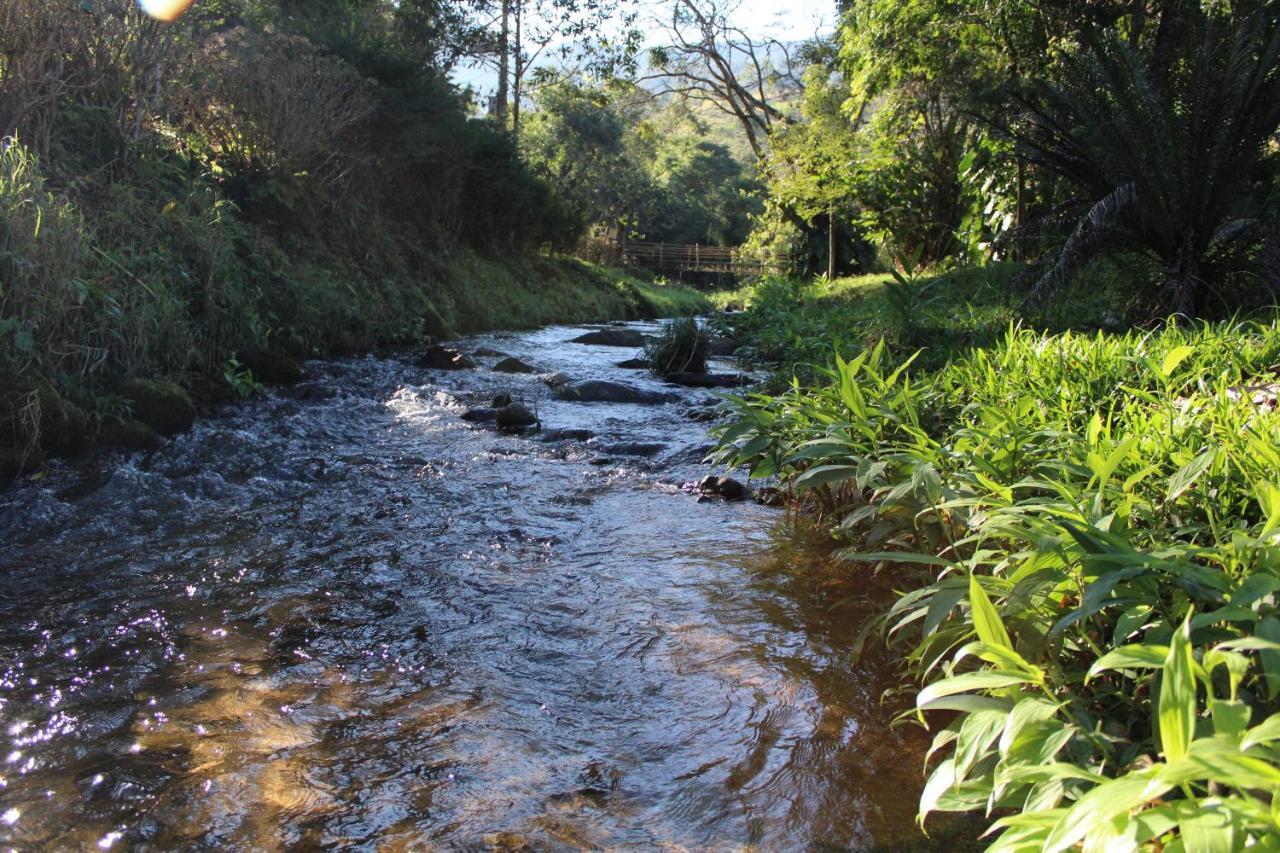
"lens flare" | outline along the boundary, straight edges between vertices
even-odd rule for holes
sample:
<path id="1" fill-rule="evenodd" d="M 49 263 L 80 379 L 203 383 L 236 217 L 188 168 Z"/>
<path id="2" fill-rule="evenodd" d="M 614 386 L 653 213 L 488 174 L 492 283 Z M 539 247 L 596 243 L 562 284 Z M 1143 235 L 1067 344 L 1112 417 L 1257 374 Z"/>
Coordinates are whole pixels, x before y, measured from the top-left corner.
<path id="1" fill-rule="evenodd" d="M 193 4 L 194 0 L 139 0 L 139 5 L 145 13 L 156 19 L 168 22 L 175 21 Z"/>

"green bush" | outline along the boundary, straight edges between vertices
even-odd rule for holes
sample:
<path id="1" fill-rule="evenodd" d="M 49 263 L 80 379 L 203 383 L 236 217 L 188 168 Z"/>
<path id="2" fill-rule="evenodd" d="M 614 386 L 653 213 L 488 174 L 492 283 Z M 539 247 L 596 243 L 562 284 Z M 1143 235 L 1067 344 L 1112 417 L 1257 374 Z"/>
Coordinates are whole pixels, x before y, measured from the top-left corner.
<path id="1" fill-rule="evenodd" d="M 905 591 L 879 624 L 919 682 L 915 713 L 941 725 L 931 751 L 934 764 L 920 804 L 921 821 L 935 811 L 977 811 L 992 816 L 996 850 L 1132 847 L 1226 849 L 1275 844 L 1280 832 L 1280 629 L 1280 375 L 1280 320 L 1181 327 L 1123 335 L 1049 334 L 1011 327 L 997 344 L 960 354 L 939 370 L 917 373 L 914 363 L 894 363 L 883 343 L 820 372 L 821 382 L 776 396 L 754 395 L 735 402 L 736 420 L 721 433 L 720 460 L 750 466 L 754 477 L 780 475 L 798 502 L 826 518 L 844 545 L 837 555 L 852 567 L 896 570 Z"/>
<path id="2" fill-rule="evenodd" d="M 700 327 L 695 317 L 685 317 L 673 321 L 664 327 L 658 336 L 645 346 L 645 358 L 651 371 L 660 378 L 680 373 L 704 373 L 710 346 L 710 336 Z"/>

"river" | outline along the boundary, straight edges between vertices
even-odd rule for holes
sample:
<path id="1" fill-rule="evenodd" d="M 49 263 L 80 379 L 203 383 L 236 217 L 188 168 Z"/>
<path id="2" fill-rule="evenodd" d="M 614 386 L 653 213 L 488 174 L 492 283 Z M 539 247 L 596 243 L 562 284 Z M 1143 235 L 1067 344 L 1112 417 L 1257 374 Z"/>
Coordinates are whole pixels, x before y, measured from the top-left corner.
<path id="1" fill-rule="evenodd" d="M 689 415 L 715 399 L 706 391 L 679 390 L 680 401 L 657 405 L 558 402 L 539 376 L 509 376 L 482 369 L 444 372 L 418 368 L 409 354 L 310 362 L 308 382 L 225 409 L 153 454 L 103 456 L 0 495 L 0 774 L 0 844 L 21 849 L 860 849 L 896 849 L 919 838 L 912 825 L 926 735 L 912 726 L 890 727 L 897 706 L 880 702 L 894 675 L 885 661 L 854 661 L 849 649 L 879 594 L 851 583 L 785 530 L 780 512 L 750 503 L 700 502 L 679 486 L 706 474 L 707 425 Z M 582 329 L 559 328 L 469 338 L 460 346 L 515 355 L 542 370 L 672 392 L 647 374 L 615 367 L 631 350 L 566 343 Z M 536 404 L 545 427 L 592 432 L 558 440 L 508 436 L 463 422 L 460 413 L 501 391 Z"/>

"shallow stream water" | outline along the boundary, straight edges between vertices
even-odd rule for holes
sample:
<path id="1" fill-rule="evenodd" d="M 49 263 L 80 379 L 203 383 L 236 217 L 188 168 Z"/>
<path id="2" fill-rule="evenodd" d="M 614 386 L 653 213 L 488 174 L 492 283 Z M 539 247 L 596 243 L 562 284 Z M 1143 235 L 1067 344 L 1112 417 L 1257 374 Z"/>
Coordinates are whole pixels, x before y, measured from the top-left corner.
<path id="1" fill-rule="evenodd" d="M 911 822 L 920 786 L 924 735 L 908 725 L 890 728 L 895 708 L 880 703 L 893 675 L 848 653 L 869 605 L 846 584 L 824 580 L 821 557 L 780 531 L 780 513 L 748 503 L 699 502 L 679 485 L 706 475 L 707 427 L 689 414 L 715 400 L 709 392 L 668 389 L 646 374 L 614 367 L 634 351 L 567 343 L 581 328 L 468 338 L 463 350 L 492 349 L 577 379 L 608 379 L 680 394 L 679 402 L 654 405 L 559 403 L 539 376 L 507 376 L 485 369 L 445 372 L 417 368 L 409 355 L 311 362 L 308 382 L 220 412 L 155 453 L 106 457 L 0 494 L 0 797 L 0 844 L 18 849 L 804 849 L 894 849 L 918 841 Z M 534 403 L 546 428 L 590 431 L 590 440 L 509 437 L 462 421 L 459 414 L 501 391 Z"/>

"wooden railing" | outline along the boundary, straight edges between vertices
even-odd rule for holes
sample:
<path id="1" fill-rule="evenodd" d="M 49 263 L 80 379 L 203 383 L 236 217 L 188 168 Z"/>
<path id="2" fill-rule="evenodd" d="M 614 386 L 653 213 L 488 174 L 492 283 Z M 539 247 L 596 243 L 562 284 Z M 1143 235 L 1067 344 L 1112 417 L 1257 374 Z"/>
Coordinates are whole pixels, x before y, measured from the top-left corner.
<path id="1" fill-rule="evenodd" d="M 770 259 L 746 254 L 738 247 L 727 247 L 627 240 L 619 247 L 623 262 L 661 271 L 730 273 L 740 275 L 759 275 L 776 269 L 777 265 Z"/>

